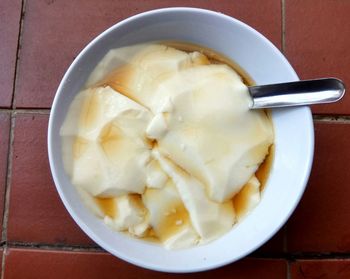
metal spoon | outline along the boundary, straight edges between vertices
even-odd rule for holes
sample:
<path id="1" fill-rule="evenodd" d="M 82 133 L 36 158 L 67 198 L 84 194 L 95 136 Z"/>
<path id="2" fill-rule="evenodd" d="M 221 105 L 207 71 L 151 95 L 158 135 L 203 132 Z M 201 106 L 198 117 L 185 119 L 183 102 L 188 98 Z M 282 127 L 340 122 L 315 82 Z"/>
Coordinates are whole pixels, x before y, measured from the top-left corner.
<path id="1" fill-rule="evenodd" d="M 341 80 L 334 78 L 325 78 L 323 79 L 318 79 L 275 84 L 256 86 L 250 86 L 249 91 L 253 101 L 251 109 L 270 108 L 296 106 L 336 102 L 342 98 L 345 92 L 345 88 L 344 84 Z"/>

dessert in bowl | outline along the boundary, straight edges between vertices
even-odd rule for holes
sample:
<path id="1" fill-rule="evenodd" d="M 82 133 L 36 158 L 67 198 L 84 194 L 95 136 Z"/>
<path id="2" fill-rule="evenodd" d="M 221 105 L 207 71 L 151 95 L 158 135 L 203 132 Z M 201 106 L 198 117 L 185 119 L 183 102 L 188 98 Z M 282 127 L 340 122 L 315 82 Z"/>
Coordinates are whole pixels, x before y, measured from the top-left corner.
<path id="1" fill-rule="evenodd" d="M 143 94 L 137 95 L 136 91 L 121 92 L 125 82 L 121 84 L 103 81 L 108 71 L 96 80 L 96 70 L 109 63 L 106 59 L 111 51 L 129 50 L 143 45 L 143 49 L 128 56 L 134 57 L 144 50 L 149 42 L 185 42 L 207 47 L 234 61 L 258 84 L 274 83 L 298 80 L 297 76 L 283 55 L 265 38 L 247 25 L 224 15 L 209 11 L 189 8 L 173 8 L 153 11 L 135 16 L 115 25 L 100 35 L 85 48 L 69 68 L 56 94 L 49 123 L 49 150 L 50 164 L 57 189 L 67 209 L 78 224 L 90 237 L 106 250 L 123 259 L 140 266 L 161 271 L 188 272 L 204 270 L 217 267 L 239 259 L 263 244 L 284 224 L 296 206 L 304 190 L 311 167 L 313 150 L 313 126 L 310 110 L 306 107 L 270 111 L 273 124 L 260 142 L 264 142 L 260 158 L 243 166 L 249 171 L 241 169 L 235 172 L 232 156 L 221 164 L 210 165 L 222 148 L 221 144 L 229 139 L 231 134 L 218 129 L 216 134 L 204 132 L 201 136 L 201 149 L 192 140 L 180 125 L 195 123 L 213 128 L 220 126 L 233 128 L 226 118 L 233 106 L 226 106 L 226 94 L 217 99 L 208 93 L 212 91 L 195 87 L 190 98 L 198 97 L 197 105 L 209 100 L 205 106 L 213 115 L 204 122 L 194 121 L 194 116 L 203 115 L 201 109 L 187 108 L 189 97 L 175 86 L 170 86 L 174 82 L 184 88 L 189 83 L 180 83 L 183 78 L 204 74 L 209 81 L 213 71 L 225 80 L 214 87 L 220 92 L 225 91 L 223 84 L 235 84 L 235 75 L 221 65 L 211 65 L 199 74 L 190 67 L 174 77 L 161 84 L 163 91 L 154 97 L 149 103 Z M 66 166 L 72 161 L 72 150 L 67 152 L 69 158 L 61 155 L 68 140 L 83 135 L 83 141 L 88 137 L 72 120 L 81 118 L 82 102 L 75 100 L 111 95 L 105 105 L 124 103 L 145 115 L 137 119 L 147 122 L 140 125 L 128 116 L 113 126 L 127 134 L 126 130 L 136 125 L 147 135 L 143 151 L 151 153 L 145 160 L 138 152 L 133 157 L 141 156 L 146 170 L 153 159 L 165 173 L 162 186 L 153 187 L 151 192 L 141 187 L 152 188 L 154 180 L 145 174 L 146 183 L 142 181 L 142 171 L 134 173 L 133 163 L 118 172 L 126 174 L 133 173 L 132 180 L 124 174 L 119 185 L 113 185 L 117 178 L 106 175 L 95 181 L 93 173 L 102 163 L 97 164 L 92 160 L 75 169 Z M 81 189 L 98 198 L 120 198 L 126 194 L 143 194 L 141 199 L 148 212 L 156 212 L 150 218 L 151 229 L 157 232 L 157 210 L 153 206 L 156 195 L 161 201 L 179 194 L 190 218 L 174 219 L 175 224 L 187 231 L 186 237 L 162 241 L 167 247 L 176 250 L 168 250 L 158 244 L 136 239 L 111 229 L 121 226 L 122 221 L 109 215 L 105 222 L 90 212 L 82 198 Z M 261 194 L 260 203 L 245 217 L 234 225 L 232 205 L 222 205 L 235 195 L 252 176 L 265 158 L 273 141 L 275 149 L 268 179 Z M 225 233 L 210 234 L 211 223 L 204 223 L 201 211 L 207 208 L 212 219 L 225 220 L 215 223 L 225 227 Z M 202 209 L 185 193 L 187 186 L 187 192 L 197 188 L 202 190 L 193 193 L 203 201 Z M 98 135 L 99 143 L 110 137 L 111 126 L 107 130 L 103 124 Z M 145 233 L 148 225 L 139 222 L 137 227 L 128 226 L 128 231 Z M 192 54 L 191 63 L 203 63 L 204 59 L 198 54 Z M 174 90 L 178 92 L 167 101 L 161 97 Z M 146 142 L 151 139 L 156 141 L 156 147 L 149 148 Z M 134 202 L 124 196 L 120 204 L 130 204 Z M 250 112 L 246 109 L 247 116 L 264 114 L 264 112 Z M 247 127 L 238 125 L 234 130 L 247 131 Z M 170 102 L 178 113 L 169 113 Z M 128 139 L 135 139 L 141 133 L 131 134 Z M 89 158 L 100 158 L 94 150 Z M 164 123 L 170 128 L 165 132 L 161 129 Z M 188 232 L 192 229 L 196 233 L 188 238 Z M 121 189 L 120 185 L 124 186 L 131 183 L 129 189 Z M 163 47 L 158 43 L 146 47 Z M 165 112 L 170 119 L 161 119 Z M 165 216 L 171 215 L 173 208 L 169 210 Z M 120 212 L 126 207 L 117 206 Z M 210 137 L 215 134 L 219 139 Z M 117 105 L 112 110 L 116 113 Z"/>

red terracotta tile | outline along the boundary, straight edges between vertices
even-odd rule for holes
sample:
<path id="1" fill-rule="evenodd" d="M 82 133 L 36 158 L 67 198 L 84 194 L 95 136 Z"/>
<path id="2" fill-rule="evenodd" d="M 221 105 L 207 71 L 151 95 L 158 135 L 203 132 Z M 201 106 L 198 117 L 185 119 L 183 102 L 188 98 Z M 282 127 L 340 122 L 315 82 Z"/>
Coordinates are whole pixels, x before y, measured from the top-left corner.
<path id="1" fill-rule="evenodd" d="M 12 99 L 13 88 L 13 84 L 15 72 L 15 68 L 17 51 L 17 47 L 19 32 L 19 27 L 21 12 L 21 0 L 0 0 L 0 69 L 0 107 L 11 107 Z"/>
<path id="2" fill-rule="evenodd" d="M 285 9 L 286 21 L 285 39 L 286 45 L 286 55 L 302 79 L 325 77 L 330 76 L 337 77 L 343 80 L 346 84 L 350 85 L 350 69 L 348 66 L 350 63 L 350 30 L 349 25 L 350 1 L 341 1 L 325 0 L 321 1 L 305 0 L 286 0 L 286 11 Z M 316 106 L 312 109 L 314 113 L 327 114 L 350 114 L 350 96 L 348 93 L 342 101 L 336 104 Z"/>
<path id="3" fill-rule="evenodd" d="M 350 177 L 349 167 L 350 155 L 349 141 L 350 135 L 350 125 L 346 124 L 321 122 L 316 122 L 315 129 L 315 152 L 313 169 L 308 186 L 300 204 L 291 219 L 287 224 L 287 239 L 288 251 L 297 252 L 350 252 L 350 209 L 349 205 L 350 189 L 349 185 Z"/>
<path id="4" fill-rule="evenodd" d="M 0 226 L 1 224 L 0 231 L 0 235 L 2 231 L 3 207 L 4 209 L 4 197 L 6 185 L 7 168 L 8 148 L 9 144 L 10 122 L 10 115 L 7 113 L 0 113 L 0 168 Z"/>
<path id="5" fill-rule="evenodd" d="M 198 278 L 202 279 L 211 278 L 233 278 L 237 279 L 246 278 L 258 278 L 281 279 L 286 278 L 287 273 L 286 262 L 282 260 L 252 259 L 246 259 L 222 268 L 207 272 L 191 274 L 176 274 L 162 273 L 148 270 L 134 266 L 105 253 L 95 252 L 71 252 L 42 250 L 20 249 L 10 248 L 6 254 L 5 271 L 4 279 L 21 278 L 29 279 L 34 278 L 38 278 L 38 270 L 40 274 L 39 278 L 83 278 L 87 279 L 98 278 L 116 278 L 121 279 L 126 278 L 130 279 L 143 278 L 150 278 L 154 279 L 161 278 Z"/>
<path id="6" fill-rule="evenodd" d="M 291 279 L 315 278 L 330 279 L 346 279 L 350 278 L 350 260 L 335 259 L 333 260 L 300 260 L 296 262 L 291 264 Z"/>
<path id="7" fill-rule="evenodd" d="M 58 196 L 50 174 L 47 153 L 47 138 L 46 140 L 48 115 L 30 114 L 17 114 L 15 124 L 15 130 L 13 160 L 9 215 L 7 237 L 10 242 L 16 241 L 23 242 L 45 243 L 68 244 L 91 244 L 92 242 L 78 227 L 65 209 Z"/>
<path id="8" fill-rule="evenodd" d="M 19 78 L 15 94 L 16 107 L 50 107 L 59 82 L 67 68 L 74 58 L 85 45 L 99 33 L 117 22 L 129 16 L 151 9 L 173 6 L 189 6 L 207 8 L 228 14 L 244 21 L 256 28 L 264 34 L 278 46 L 280 46 L 281 38 L 281 0 L 265 0 L 263 5 L 259 5 L 259 0 L 239 1 L 226 0 L 220 1 L 183 0 L 179 1 L 172 0 L 132 1 L 123 0 L 117 1 L 110 0 L 102 1 L 89 0 L 85 1 L 74 1 L 34 0 L 26 2 L 22 46 L 19 63 Z"/>

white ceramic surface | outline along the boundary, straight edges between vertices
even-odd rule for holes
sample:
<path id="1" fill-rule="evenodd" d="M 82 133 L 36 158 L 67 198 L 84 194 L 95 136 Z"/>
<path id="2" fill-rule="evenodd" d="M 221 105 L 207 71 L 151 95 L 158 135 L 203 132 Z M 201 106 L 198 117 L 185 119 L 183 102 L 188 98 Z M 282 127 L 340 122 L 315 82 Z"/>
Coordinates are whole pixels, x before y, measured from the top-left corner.
<path id="1" fill-rule="evenodd" d="M 187 41 L 206 46 L 224 54 L 234 60 L 253 77 L 257 84 L 263 84 L 298 80 L 296 73 L 278 49 L 259 33 L 242 22 L 222 14 L 206 10 L 190 8 L 171 8 L 151 11 L 128 18 L 105 31 L 85 47 L 69 68 L 61 82 L 54 100 L 50 117 L 48 133 L 48 148 L 51 171 L 59 194 L 66 208 L 82 230 L 103 248 L 118 257 L 136 265 L 155 270 L 171 272 L 193 272 L 215 268 L 235 261 L 254 251 L 274 235 L 290 216 L 298 203 L 304 191 L 312 165 L 314 140 L 312 116 L 308 107 L 304 107 L 274 110 L 272 114 L 275 131 L 275 158 L 270 176 L 261 201 L 255 210 L 227 234 L 214 242 L 206 245 L 179 251 L 169 251 L 158 245 L 134 239 L 111 230 L 85 208 L 81 202 L 78 195 L 64 171 L 61 155 L 61 142 L 59 131 L 71 101 L 85 82 L 90 72 L 109 49 L 147 41 L 160 40 L 174 40 Z"/>

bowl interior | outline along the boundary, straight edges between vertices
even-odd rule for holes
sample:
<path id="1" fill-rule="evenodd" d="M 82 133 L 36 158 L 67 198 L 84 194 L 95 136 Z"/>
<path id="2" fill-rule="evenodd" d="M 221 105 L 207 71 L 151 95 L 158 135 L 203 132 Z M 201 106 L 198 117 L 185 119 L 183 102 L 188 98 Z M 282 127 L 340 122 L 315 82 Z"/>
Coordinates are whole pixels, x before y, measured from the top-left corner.
<path id="1" fill-rule="evenodd" d="M 204 10 L 188 8 L 172 8 L 152 11 L 135 16 L 115 25 L 100 35 L 83 50 L 67 71 L 58 89 L 52 108 L 49 125 L 48 144 L 51 170 L 59 194 L 67 209 L 77 223 L 95 242 L 114 255 L 139 266 L 156 270 L 172 272 L 190 272 L 211 269 L 237 260 L 256 249 L 269 239 L 286 221 L 298 203 L 304 190 L 310 172 L 313 155 L 313 125 L 310 110 L 306 107 L 273 110 L 272 115 L 275 131 L 275 157 L 268 182 L 263 193 L 263 198 L 255 210 L 226 235 L 209 244 L 189 249 L 176 251 L 168 251 L 158 245 L 137 240 L 111 230 L 85 208 L 64 170 L 61 154 L 61 142 L 59 131 L 71 102 L 85 82 L 92 70 L 109 49 L 147 41 L 160 40 L 175 40 L 191 42 L 209 47 L 227 56 L 237 63 L 259 84 L 273 83 L 298 80 L 297 75 L 286 59 L 269 41 L 256 31 L 243 23 L 221 14 Z"/>

